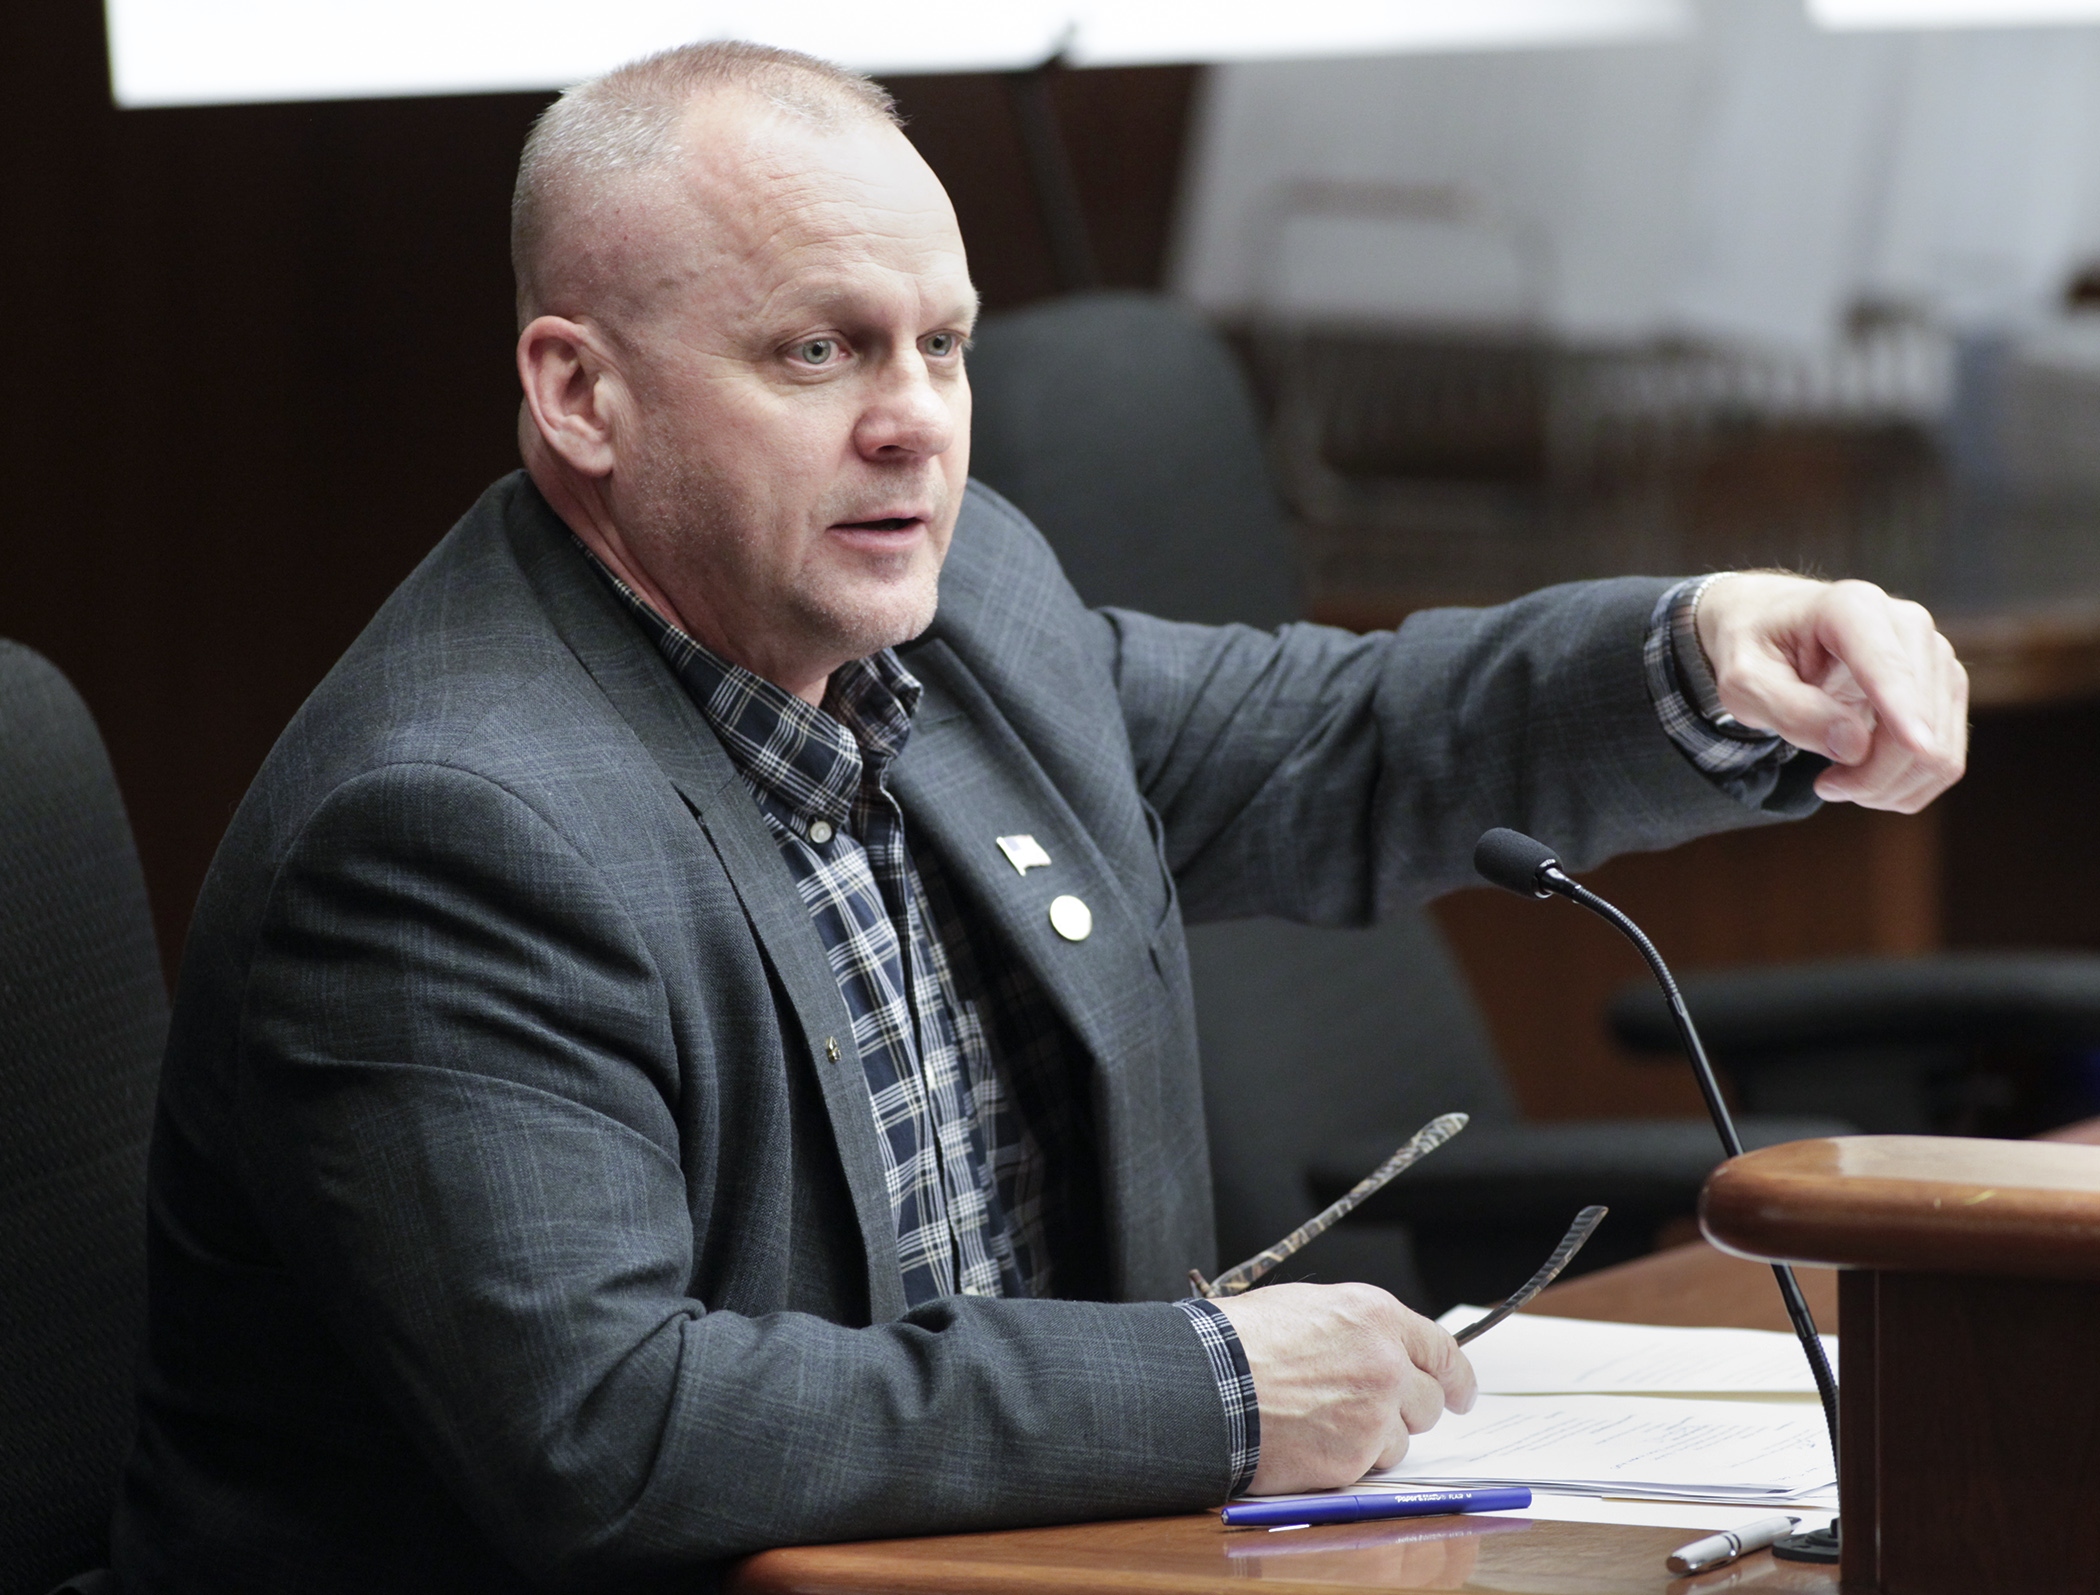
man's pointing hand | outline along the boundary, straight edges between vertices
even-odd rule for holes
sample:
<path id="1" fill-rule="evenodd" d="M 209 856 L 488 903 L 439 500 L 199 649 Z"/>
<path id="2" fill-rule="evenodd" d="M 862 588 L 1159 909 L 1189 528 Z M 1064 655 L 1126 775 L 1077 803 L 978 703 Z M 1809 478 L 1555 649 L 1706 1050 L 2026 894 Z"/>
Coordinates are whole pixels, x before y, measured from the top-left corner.
<path id="1" fill-rule="evenodd" d="M 1967 674 L 1926 610 L 1863 581 L 1820 582 L 1788 575 L 1753 572 L 1728 574 L 1709 585 L 1697 606 L 1697 636 L 1711 664 L 1722 707 L 1747 726 L 1772 731 L 1796 746 L 1834 761 L 1815 783 L 1819 797 L 1908 813 L 1916 812 L 1961 777 L 1966 763 L 1968 691 Z"/>

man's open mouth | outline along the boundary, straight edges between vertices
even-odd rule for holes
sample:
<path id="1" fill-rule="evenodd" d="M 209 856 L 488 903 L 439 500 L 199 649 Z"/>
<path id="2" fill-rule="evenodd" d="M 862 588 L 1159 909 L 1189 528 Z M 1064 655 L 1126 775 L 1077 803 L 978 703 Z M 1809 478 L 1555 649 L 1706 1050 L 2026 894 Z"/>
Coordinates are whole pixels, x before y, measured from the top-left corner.
<path id="1" fill-rule="evenodd" d="M 904 531 L 919 523 L 916 518 L 891 517 L 874 520 L 838 523 L 843 527 L 850 529 L 872 530 L 886 532 Z"/>

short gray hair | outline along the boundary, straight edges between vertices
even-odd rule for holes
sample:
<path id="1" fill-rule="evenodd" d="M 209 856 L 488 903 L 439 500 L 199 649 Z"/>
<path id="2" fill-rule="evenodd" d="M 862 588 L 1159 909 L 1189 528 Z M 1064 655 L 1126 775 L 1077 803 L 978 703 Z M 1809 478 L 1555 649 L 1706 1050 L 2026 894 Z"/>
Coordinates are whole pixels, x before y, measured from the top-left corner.
<path id="1" fill-rule="evenodd" d="M 829 129 L 850 117 L 871 117 L 902 126 L 891 95 L 871 79 L 802 53 L 740 41 L 716 41 L 675 47 L 638 60 L 568 90 L 537 119 L 525 142 L 513 197 L 510 242 L 521 321 L 537 311 L 543 254 L 561 209 L 585 203 L 618 180 L 665 166 L 681 152 L 675 134 L 683 112 L 700 93 L 723 88 L 741 89 L 785 113 Z"/>

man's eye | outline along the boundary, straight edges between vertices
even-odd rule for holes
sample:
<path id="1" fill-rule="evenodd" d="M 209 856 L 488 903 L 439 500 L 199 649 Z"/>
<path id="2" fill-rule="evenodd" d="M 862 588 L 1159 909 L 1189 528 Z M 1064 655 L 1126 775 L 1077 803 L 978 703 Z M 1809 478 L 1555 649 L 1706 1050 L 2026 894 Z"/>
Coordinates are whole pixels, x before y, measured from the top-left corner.
<path id="1" fill-rule="evenodd" d="M 927 341 L 927 352 L 938 358 L 944 358 L 957 352 L 960 347 L 960 339 L 957 334 L 946 332 L 933 334 Z"/>
<path id="2" fill-rule="evenodd" d="M 821 365 L 831 362 L 837 351 L 837 342 L 831 339 L 811 339 L 796 348 L 796 355 L 799 360 L 812 365 Z"/>

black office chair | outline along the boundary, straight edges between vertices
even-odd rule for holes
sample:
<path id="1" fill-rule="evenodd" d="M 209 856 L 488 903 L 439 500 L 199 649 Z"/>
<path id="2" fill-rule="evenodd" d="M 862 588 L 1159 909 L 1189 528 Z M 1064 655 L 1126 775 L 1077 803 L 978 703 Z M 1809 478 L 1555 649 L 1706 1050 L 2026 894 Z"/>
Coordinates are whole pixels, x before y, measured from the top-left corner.
<path id="1" fill-rule="evenodd" d="M 107 1563 L 109 1526 L 119 1471 L 132 1433 L 134 1364 L 143 1321 L 145 1157 L 167 1007 L 134 841 L 102 743 L 84 705 L 55 667 L 25 647 L 0 640 L 0 1302 L 0 1590 L 38 1595 L 54 1583 Z M 102 1573 L 68 1585 L 84 1591 L 115 1587 Z"/>
<path id="2" fill-rule="evenodd" d="M 1692 974 L 1681 982 L 1716 1066 L 1730 1076 L 1742 1103 L 1753 1110 L 1786 1113 L 1808 1105 L 1842 1114 L 1868 1133 L 2025 1135 L 2100 1113 L 2100 957 L 2068 950 L 1951 952 L 1920 957 L 1848 959 Z M 1635 984 L 1617 993 L 1607 1013 L 1611 1029 L 1624 1046 L 1662 1058 L 1676 1048 L 1673 1024 L 1654 987 Z"/>
<path id="3" fill-rule="evenodd" d="M 1268 920 L 1190 927 L 1222 1263 L 1231 1264 L 1282 1237 L 1434 1115 L 1456 1109 L 1473 1114 L 1473 1126 L 1288 1265 L 1278 1277 L 1371 1280 L 1432 1311 L 1463 1299 L 1498 1299 L 1523 1282 L 1582 1204 L 1605 1201 L 1615 1210 L 1578 1265 L 1589 1268 L 1646 1252 L 1661 1221 L 1693 1212 L 1698 1187 L 1721 1154 L 1706 1121 L 1522 1122 L 1462 978 L 1427 915 L 1407 912 L 1369 930 L 1316 929 Z M 1185 620 L 1276 625 L 1300 614 L 1294 543 L 1267 468 L 1255 409 L 1239 366 L 1214 330 L 1190 312 L 1154 295 L 1113 292 L 1070 296 L 986 321 L 969 360 L 975 399 L 973 473 L 1009 496 L 1044 530 L 1083 597 Z M 1752 1145 L 1847 1131 L 1828 1117 L 1750 1118 L 1742 1126 Z"/>

